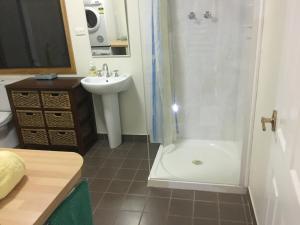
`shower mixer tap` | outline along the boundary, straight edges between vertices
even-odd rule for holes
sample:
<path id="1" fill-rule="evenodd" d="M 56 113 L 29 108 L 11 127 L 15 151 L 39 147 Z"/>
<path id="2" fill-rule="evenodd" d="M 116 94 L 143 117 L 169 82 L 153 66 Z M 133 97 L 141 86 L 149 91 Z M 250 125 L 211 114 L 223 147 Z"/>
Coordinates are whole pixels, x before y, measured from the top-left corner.
<path id="1" fill-rule="evenodd" d="M 206 11 L 203 16 L 205 19 L 211 19 L 213 23 L 214 22 L 217 22 L 218 21 L 217 17 L 213 16 L 211 12 L 210 11 Z"/>
<path id="2" fill-rule="evenodd" d="M 206 11 L 203 15 L 204 18 L 207 19 L 211 19 L 212 22 L 216 22 L 218 21 L 217 17 L 213 16 L 213 15 L 210 11 Z M 196 21 L 199 25 L 201 21 L 201 19 L 198 19 L 195 12 L 193 11 L 192 11 L 188 14 L 188 18 L 189 20 L 193 20 Z"/>
<path id="3" fill-rule="evenodd" d="M 204 18 L 207 19 L 211 19 L 212 17 L 212 13 L 210 11 L 206 11 L 204 14 Z"/>
<path id="4" fill-rule="evenodd" d="M 188 19 L 191 20 L 192 20 L 197 24 L 201 24 L 201 19 L 198 19 L 195 12 L 191 11 L 188 15 Z"/>
<path id="5" fill-rule="evenodd" d="M 195 11 L 194 13 L 193 11 L 189 13 L 188 17 L 191 21 L 192 20 L 196 19 L 196 16 Z"/>

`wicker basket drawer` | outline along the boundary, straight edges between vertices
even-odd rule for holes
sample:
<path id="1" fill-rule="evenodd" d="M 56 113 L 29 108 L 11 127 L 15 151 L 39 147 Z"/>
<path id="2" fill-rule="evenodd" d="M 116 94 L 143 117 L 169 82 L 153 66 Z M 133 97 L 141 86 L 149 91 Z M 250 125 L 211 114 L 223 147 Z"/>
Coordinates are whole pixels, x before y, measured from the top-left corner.
<path id="1" fill-rule="evenodd" d="M 74 128 L 74 124 L 73 119 L 72 112 L 60 111 L 45 111 L 45 116 L 46 122 L 48 127 L 59 128 L 63 127 L 64 128 Z"/>
<path id="2" fill-rule="evenodd" d="M 41 106 L 38 92 L 36 91 L 12 91 L 11 94 L 14 106 L 17 107 L 23 108 L 27 107 L 32 108 L 40 108 Z"/>
<path id="3" fill-rule="evenodd" d="M 49 134 L 50 142 L 52 145 L 58 145 L 73 146 L 77 146 L 77 142 L 76 135 L 75 131 L 71 130 L 49 130 Z"/>
<path id="4" fill-rule="evenodd" d="M 47 133 L 45 129 L 21 129 L 22 137 L 24 144 L 28 144 L 43 145 L 49 145 L 48 139 L 47 137 Z"/>
<path id="5" fill-rule="evenodd" d="M 42 111 L 17 110 L 17 116 L 19 125 L 22 126 L 40 127 L 44 127 L 45 124 L 44 123 Z"/>
<path id="6" fill-rule="evenodd" d="M 44 108 L 53 108 L 70 109 L 71 107 L 69 95 L 67 91 L 42 91 L 41 93 L 43 105 Z"/>

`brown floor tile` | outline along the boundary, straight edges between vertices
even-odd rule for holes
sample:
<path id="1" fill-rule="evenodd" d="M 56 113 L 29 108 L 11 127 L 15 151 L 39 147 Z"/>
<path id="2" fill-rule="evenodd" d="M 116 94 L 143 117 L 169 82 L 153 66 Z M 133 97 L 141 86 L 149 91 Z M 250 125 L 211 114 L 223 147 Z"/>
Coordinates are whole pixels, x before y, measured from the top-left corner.
<path id="1" fill-rule="evenodd" d="M 147 143 L 149 139 L 150 138 L 145 135 L 134 135 L 133 137 L 133 141 L 136 143 Z"/>
<path id="2" fill-rule="evenodd" d="M 137 169 L 139 166 L 141 162 L 141 160 L 135 159 L 129 159 L 127 158 L 123 163 L 122 168 L 135 169 Z"/>
<path id="3" fill-rule="evenodd" d="M 90 192 L 90 196 L 92 209 L 94 211 L 97 205 L 101 199 L 101 198 L 103 194 L 103 193 L 94 192 Z"/>
<path id="4" fill-rule="evenodd" d="M 109 156 L 110 152 L 111 154 L 111 149 L 103 147 L 99 147 L 101 148 L 96 149 L 93 155 L 93 157 L 105 157 Z"/>
<path id="5" fill-rule="evenodd" d="M 150 157 L 151 159 L 155 159 L 156 156 L 159 148 L 159 144 L 150 144 L 149 153 L 150 153 Z"/>
<path id="6" fill-rule="evenodd" d="M 218 193 L 213 192 L 201 191 L 195 191 L 195 200 L 204 201 L 213 202 L 217 202 L 218 200 L 217 195 L 218 197 Z"/>
<path id="7" fill-rule="evenodd" d="M 171 194 L 171 189 L 163 188 L 149 188 L 149 195 L 155 197 L 161 197 L 170 198 Z"/>
<path id="8" fill-rule="evenodd" d="M 143 161 L 142 159 L 140 165 L 138 169 L 141 170 L 145 170 L 149 171 L 149 162 L 150 164 L 149 160 L 147 160 L 143 159 Z"/>
<path id="9" fill-rule="evenodd" d="M 150 159 L 150 167 L 151 169 L 154 163 L 154 160 Z"/>
<path id="10" fill-rule="evenodd" d="M 247 224 L 248 223 L 253 223 L 253 220 L 251 214 L 250 207 L 248 205 L 244 205 L 245 215 Z"/>
<path id="11" fill-rule="evenodd" d="M 116 221 L 114 225 L 139 225 L 139 223 L 141 216 L 141 212 L 137 212 L 123 211 L 119 211 Z"/>
<path id="12" fill-rule="evenodd" d="M 120 168 L 122 165 L 124 161 L 124 159 L 116 158 L 118 159 L 114 158 L 110 158 L 106 159 L 106 160 L 103 165 L 103 167 L 110 168 Z"/>
<path id="13" fill-rule="evenodd" d="M 86 180 L 88 182 L 89 190 L 90 190 L 91 183 L 93 182 L 95 178 L 84 178 L 83 176 L 82 181 Z"/>
<path id="14" fill-rule="evenodd" d="M 119 193 L 123 194 L 127 193 L 129 186 L 131 183 L 130 181 L 114 180 L 113 180 L 107 190 L 107 192 L 114 193 Z"/>
<path id="15" fill-rule="evenodd" d="M 251 202 L 251 198 L 249 192 L 247 192 L 244 196 L 245 205 L 246 204 L 250 204 Z"/>
<path id="16" fill-rule="evenodd" d="M 119 158 L 123 159 L 126 158 L 129 151 L 128 149 L 116 149 L 118 150 L 114 150 L 109 154 L 108 158 L 114 158 L 119 159 Z"/>
<path id="17" fill-rule="evenodd" d="M 219 221 L 217 220 L 207 219 L 199 218 L 195 218 L 193 222 L 193 225 L 219 225 Z"/>
<path id="18" fill-rule="evenodd" d="M 136 181 L 134 183 L 133 181 L 131 185 L 128 193 L 130 194 L 137 195 L 146 195 L 148 192 L 147 184 L 146 182 Z"/>
<path id="19" fill-rule="evenodd" d="M 169 212 L 170 215 L 184 216 L 191 217 L 193 216 L 193 201 L 187 200 L 171 199 L 171 202 Z"/>
<path id="20" fill-rule="evenodd" d="M 83 166 L 82 171 L 82 177 L 92 178 L 95 177 L 98 171 L 99 167 L 97 166 Z"/>
<path id="21" fill-rule="evenodd" d="M 116 168 L 100 168 L 97 173 L 96 176 L 96 178 L 109 179 L 113 178 L 115 175 L 118 169 Z"/>
<path id="22" fill-rule="evenodd" d="M 172 198 L 176 198 L 189 200 L 193 200 L 194 198 L 194 191 L 189 190 L 185 190 L 176 189 L 172 190 Z"/>
<path id="23" fill-rule="evenodd" d="M 123 201 L 124 195 L 120 194 L 105 193 L 98 205 L 97 209 L 104 209 L 119 210 L 121 207 Z"/>
<path id="24" fill-rule="evenodd" d="M 128 153 L 127 157 L 133 159 L 148 159 L 148 155 L 147 151 L 143 150 L 132 150 Z"/>
<path id="25" fill-rule="evenodd" d="M 166 215 L 168 211 L 169 203 L 170 199 L 164 198 L 150 197 L 147 202 L 144 211 L 147 212 L 152 213 L 154 215 Z"/>
<path id="26" fill-rule="evenodd" d="M 134 178 L 134 180 L 141 181 L 146 181 L 148 180 L 149 172 L 150 171 L 144 170 L 138 170 Z"/>
<path id="27" fill-rule="evenodd" d="M 257 225 L 257 221 L 256 220 L 254 211 L 253 206 L 251 200 L 249 200 L 250 199 L 250 195 L 249 197 L 248 205 L 250 211 L 250 215 L 252 220 L 253 225 Z"/>
<path id="28" fill-rule="evenodd" d="M 243 200 L 243 196 L 238 194 L 221 193 L 219 193 L 219 194 L 219 200 L 220 202 L 235 203 L 243 204 L 244 203 Z"/>
<path id="29" fill-rule="evenodd" d="M 98 136 L 98 140 L 97 141 L 92 148 L 96 148 L 94 147 L 98 148 L 96 149 L 103 148 L 109 147 L 108 143 L 108 139 L 107 134 L 105 137 L 105 134 L 100 134 L 101 136 L 101 137 Z M 102 135 L 104 135 L 103 136 L 102 138 Z"/>
<path id="30" fill-rule="evenodd" d="M 239 222 L 225 221 L 221 221 L 221 225 L 250 225 L 252 224 L 248 224 Z"/>
<path id="31" fill-rule="evenodd" d="M 149 165 L 147 143 L 126 142 L 114 150 L 109 149 L 108 141 L 99 141 L 84 157 L 84 164 L 82 172 L 83 176 L 87 178 L 89 183 L 92 208 L 94 212 L 94 224 L 97 225 L 248 225 L 252 224 L 250 210 L 246 196 L 233 194 L 226 194 L 202 191 L 176 190 L 157 188 L 147 188 L 147 181 L 149 174 Z M 149 153 L 153 163 L 159 145 L 150 145 Z M 220 213 L 221 223 L 219 224 L 218 219 L 219 215 L 218 208 L 218 199 L 220 203 Z"/>
<path id="32" fill-rule="evenodd" d="M 135 196 L 125 196 L 125 197 L 122 203 L 121 210 L 134 211 L 143 211 L 146 202 L 146 198 L 145 197 Z"/>
<path id="33" fill-rule="evenodd" d="M 192 225 L 192 219 L 191 217 L 187 217 L 173 216 L 169 216 L 167 221 L 167 225 Z"/>
<path id="34" fill-rule="evenodd" d="M 131 180 L 129 181 L 133 180 L 134 177 L 136 173 L 136 170 L 132 169 L 125 169 L 121 168 L 121 170 L 120 168 L 114 178 L 114 179 L 127 180 Z"/>
<path id="35" fill-rule="evenodd" d="M 163 215 L 154 213 L 150 213 L 144 212 L 142 215 L 141 221 L 139 225 L 165 225 L 166 223 L 166 215 Z"/>
<path id="36" fill-rule="evenodd" d="M 91 184 L 89 186 L 90 191 L 95 192 L 101 193 L 106 191 L 111 182 L 111 180 L 105 179 L 93 179 L 91 182 Z"/>
<path id="37" fill-rule="evenodd" d="M 243 205 L 237 204 L 229 204 L 221 203 L 220 206 L 220 219 L 223 220 L 228 220 L 240 222 L 246 222 L 246 220 L 244 212 Z"/>
<path id="38" fill-rule="evenodd" d="M 94 214 L 94 225 L 114 225 L 116 220 L 117 213 L 116 211 L 101 209 L 97 209 Z"/>
<path id="39" fill-rule="evenodd" d="M 84 155 L 84 159 L 91 157 L 92 157 L 96 149 L 97 148 L 92 148 L 94 147 L 90 148 L 86 154 Z"/>
<path id="40" fill-rule="evenodd" d="M 121 145 L 114 149 L 114 151 L 118 151 L 123 150 L 127 151 L 131 149 L 133 148 L 131 147 L 135 144 L 133 142 L 125 141 L 123 141 L 123 143 Z"/>
<path id="41" fill-rule="evenodd" d="M 138 142 L 134 143 L 132 147 L 132 151 L 146 151 L 147 153 L 148 149 L 148 144 L 146 143 L 136 143 Z"/>
<path id="42" fill-rule="evenodd" d="M 90 167 L 98 167 L 98 168 L 103 165 L 103 164 L 105 160 L 104 158 L 100 157 L 96 157 L 92 156 L 94 157 L 90 157 L 84 160 L 84 165 Z"/>
<path id="43" fill-rule="evenodd" d="M 218 208 L 217 203 L 207 202 L 195 201 L 194 204 L 194 217 L 207 218 L 214 219 L 218 219 Z"/>

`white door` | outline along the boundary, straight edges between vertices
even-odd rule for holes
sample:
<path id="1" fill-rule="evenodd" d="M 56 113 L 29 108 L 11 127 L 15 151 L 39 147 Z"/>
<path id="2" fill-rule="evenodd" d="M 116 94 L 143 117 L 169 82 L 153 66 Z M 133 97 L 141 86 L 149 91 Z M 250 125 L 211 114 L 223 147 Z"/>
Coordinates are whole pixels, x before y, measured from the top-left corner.
<path id="1" fill-rule="evenodd" d="M 259 225 L 300 225 L 300 0 L 264 0 L 264 10 L 262 40 L 259 71 L 258 91 L 256 109 L 250 175 L 249 189 L 257 219 Z M 278 114 L 276 132 L 271 131 L 271 125 L 267 123 L 267 131 L 262 131 L 261 117 L 271 117 L 273 110 L 277 110 Z"/>

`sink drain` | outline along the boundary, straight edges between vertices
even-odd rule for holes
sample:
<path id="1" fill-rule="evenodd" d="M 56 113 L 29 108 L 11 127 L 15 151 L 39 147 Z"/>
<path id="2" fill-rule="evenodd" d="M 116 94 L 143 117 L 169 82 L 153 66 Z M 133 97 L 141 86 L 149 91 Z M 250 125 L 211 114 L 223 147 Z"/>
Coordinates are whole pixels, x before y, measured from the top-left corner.
<path id="1" fill-rule="evenodd" d="M 204 163 L 200 160 L 193 160 L 192 163 L 196 165 L 202 165 Z"/>

